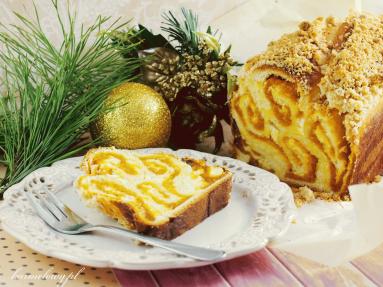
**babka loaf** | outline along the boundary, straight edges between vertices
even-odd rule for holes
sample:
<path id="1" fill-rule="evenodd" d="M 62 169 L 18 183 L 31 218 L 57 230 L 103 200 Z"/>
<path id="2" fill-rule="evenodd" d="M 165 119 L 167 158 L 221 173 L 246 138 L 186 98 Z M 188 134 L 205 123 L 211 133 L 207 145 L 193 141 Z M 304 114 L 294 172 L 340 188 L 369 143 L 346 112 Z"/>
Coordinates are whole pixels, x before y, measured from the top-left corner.
<path id="1" fill-rule="evenodd" d="M 383 169 L 383 18 L 366 14 L 358 15 L 354 14 L 339 22 L 332 18 L 319 18 L 311 22 L 302 22 L 297 32 L 283 36 L 278 40 L 270 43 L 266 51 L 247 61 L 242 69 L 230 100 L 236 157 L 276 173 L 280 178 L 294 186 L 307 186 L 319 193 L 330 193 L 340 200 L 347 195 L 347 187 L 351 184 L 372 181 Z"/>
<path id="2" fill-rule="evenodd" d="M 89 204 L 97 207 L 107 215 L 118 220 L 123 226 L 141 233 L 165 239 L 173 239 L 198 224 L 212 214 L 222 209 L 228 204 L 231 192 L 232 176 L 231 172 L 224 167 L 214 166 L 209 166 L 203 161 L 190 158 L 181 159 L 171 154 L 160 153 L 156 154 L 140 154 L 125 150 L 119 150 L 112 148 L 100 148 L 90 150 L 85 156 L 80 167 L 86 173 L 76 180 L 75 185 L 79 193 Z"/>

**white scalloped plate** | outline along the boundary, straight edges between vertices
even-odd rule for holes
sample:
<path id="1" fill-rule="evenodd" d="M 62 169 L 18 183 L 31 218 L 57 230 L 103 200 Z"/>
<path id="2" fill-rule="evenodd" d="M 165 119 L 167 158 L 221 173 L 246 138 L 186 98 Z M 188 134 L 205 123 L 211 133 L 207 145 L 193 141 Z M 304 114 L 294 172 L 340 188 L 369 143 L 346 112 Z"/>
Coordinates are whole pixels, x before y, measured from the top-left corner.
<path id="1" fill-rule="evenodd" d="M 0 207 L 0 219 L 4 229 L 29 247 L 43 254 L 80 264 L 98 267 L 113 267 L 122 269 L 139 270 L 177 268 L 182 268 L 206 265 L 212 263 L 186 258 L 158 248 L 137 245 L 129 240 L 124 239 L 104 233 L 97 233 L 81 235 L 64 235 L 50 229 L 33 211 L 24 194 L 24 185 L 42 184 L 35 179 L 43 177 L 45 181 L 51 184 L 51 190 L 57 194 L 61 199 L 82 216 L 92 223 L 116 224 L 113 220 L 104 216 L 96 210 L 86 207 L 77 195 L 73 187 L 73 181 L 81 172 L 78 167 L 82 157 L 76 157 L 57 162 L 50 167 L 39 169 L 32 173 L 19 183 L 9 188 L 4 195 L 4 200 Z M 279 180 L 275 175 L 237 160 L 190 150 L 150 149 L 143 149 L 136 152 L 145 153 L 161 152 L 174 153 L 181 157 L 187 156 L 206 160 L 210 164 L 216 164 L 228 167 L 234 173 L 234 181 L 231 200 L 228 206 L 221 210 L 175 240 L 179 242 L 200 246 L 223 249 L 228 253 L 225 260 L 247 254 L 263 248 L 268 242 L 286 231 L 295 213 L 295 206 L 290 188 Z"/>

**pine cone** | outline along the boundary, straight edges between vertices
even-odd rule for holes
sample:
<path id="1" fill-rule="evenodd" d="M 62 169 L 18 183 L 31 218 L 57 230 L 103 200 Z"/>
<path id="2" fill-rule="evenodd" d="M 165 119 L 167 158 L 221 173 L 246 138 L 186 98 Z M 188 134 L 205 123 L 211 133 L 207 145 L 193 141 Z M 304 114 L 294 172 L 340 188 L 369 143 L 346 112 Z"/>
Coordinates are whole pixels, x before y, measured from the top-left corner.
<path id="1" fill-rule="evenodd" d="M 175 75 L 178 69 L 180 56 L 173 50 L 166 48 L 160 47 L 141 51 L 139 51 L 139 57 L 146 57 L 146 63 L 142 67 L 142 72 L 144 81 L 156 87 L 159 85 L 165 85 L 170 82 L 171 78 Z M 162 93 L 166 99 L 168 94 Z"/>

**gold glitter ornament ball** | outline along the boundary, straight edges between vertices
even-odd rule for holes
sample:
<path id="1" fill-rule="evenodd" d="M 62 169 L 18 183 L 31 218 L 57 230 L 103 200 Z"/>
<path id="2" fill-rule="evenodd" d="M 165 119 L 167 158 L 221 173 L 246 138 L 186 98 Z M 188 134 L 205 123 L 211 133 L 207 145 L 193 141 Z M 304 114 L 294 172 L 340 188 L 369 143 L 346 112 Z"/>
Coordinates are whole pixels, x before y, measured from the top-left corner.
<path id="1" fill-rule="evenodd" d="M 118 148 L 133 149 L 152 147 L 158 147 L 166 145 L 170 135 L 171 129 L 171 115 L 168 106 L 160 94 L 153 89 L 143 84 L 137 83 L 129 82 L 121 85 L 114 89 L 108 96 L 105 102 L 107 108 L 112 107 L 111 111 L 106 113 L 99 118 L 91 128 L 93 138 L 101 137 L 104 146 L 114 146 Z"/>

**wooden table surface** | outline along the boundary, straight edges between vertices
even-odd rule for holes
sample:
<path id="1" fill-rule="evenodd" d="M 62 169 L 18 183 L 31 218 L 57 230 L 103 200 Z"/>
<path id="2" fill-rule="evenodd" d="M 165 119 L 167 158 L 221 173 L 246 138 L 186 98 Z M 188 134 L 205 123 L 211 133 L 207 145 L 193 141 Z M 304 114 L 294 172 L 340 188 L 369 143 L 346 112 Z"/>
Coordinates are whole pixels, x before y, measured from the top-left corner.
<path id="1" fill-rule="evenodd" d="M 19 275 L 26 274 L 42 274 L 48 272 L 52 274 L 68 275 L 70 273 L 77 274 L 81 272 L 75 279 L 67 282 L 66 287 L 92 286 L 99 287 L 149 287 L 153 286 L 180 287 L 188 287 L 247 286 L 251 287 L 264 286 L 356 286 L 383 286 L 383 245 L 371 252 L 349 263 L 336 268 L 327 267 L 297 256 L 279 250 L 267 248 L 249 255 L 205 267 L 154 271 L 129 271 L 114 269 L 114 275 L 111 269 L 103 268 L 93 268 L 70 263 L 57 259 L 39 254 L 24 245 L 11 236 L 0 229 L 0 286 L 21 287 L 40 286 L 38 287 L 61 286 L 51 279 L 45 281 L 27 280 L 16 280 L 12 277 L 16 271 Z"/>
<path id="2" fill-rule="evenodd" d="M 249 255 L 216 264 L 203 267 L 183 269 L 152 271 L 134 271 L 114 270 L 116 277 L 122 286 L 146 287 L 157 286 L 175 287 L 204 286 L 214 287 L 223 286 L 247 286 L 251 287 L 262 286 L 373 286 L 383 286 L 383 244 L 373 251 L 344 265 L 334 268 L 321 265 L 309 260 L 275 249 L 267 248 Z"/>

